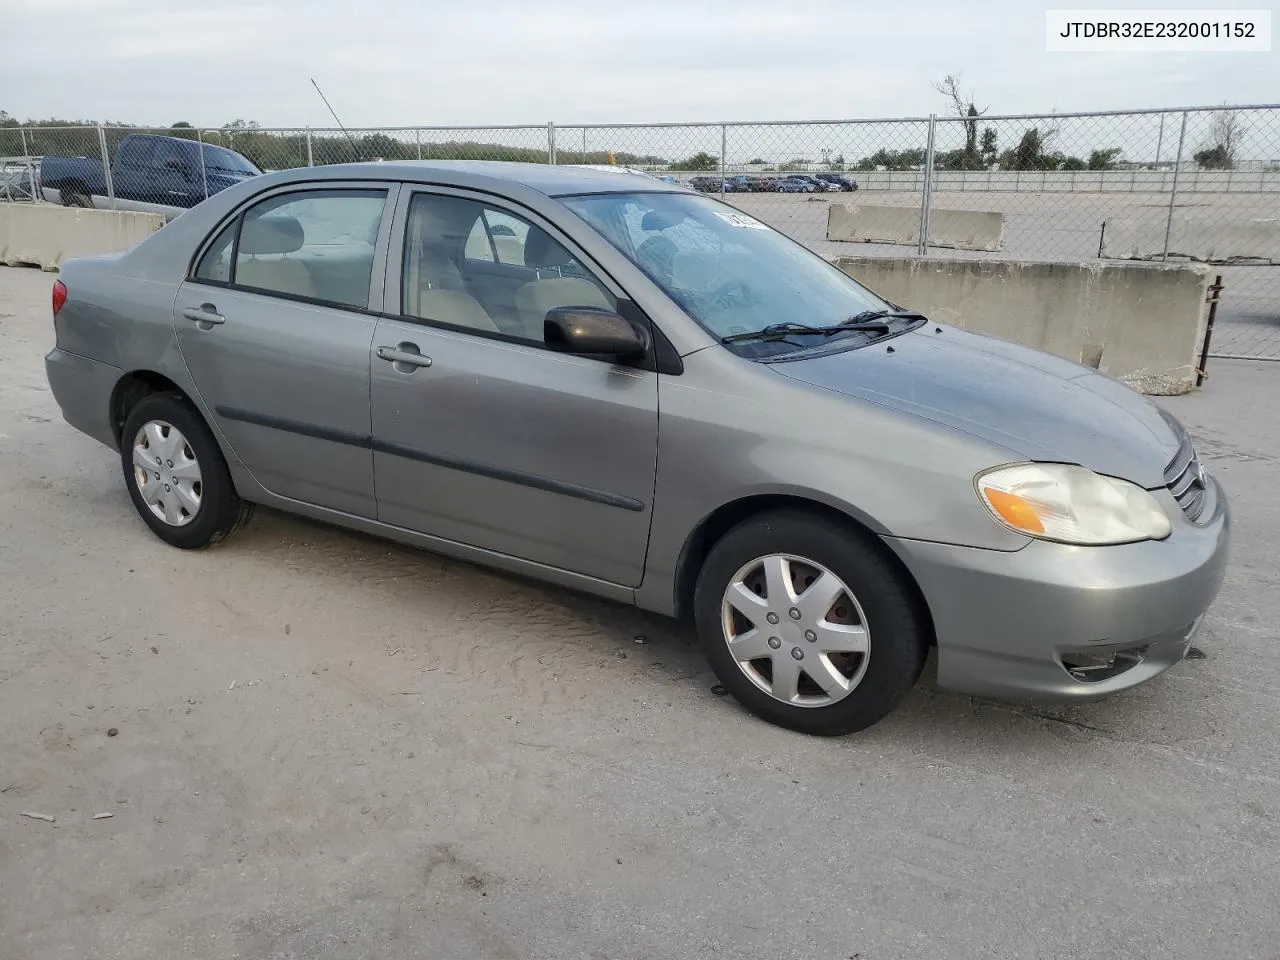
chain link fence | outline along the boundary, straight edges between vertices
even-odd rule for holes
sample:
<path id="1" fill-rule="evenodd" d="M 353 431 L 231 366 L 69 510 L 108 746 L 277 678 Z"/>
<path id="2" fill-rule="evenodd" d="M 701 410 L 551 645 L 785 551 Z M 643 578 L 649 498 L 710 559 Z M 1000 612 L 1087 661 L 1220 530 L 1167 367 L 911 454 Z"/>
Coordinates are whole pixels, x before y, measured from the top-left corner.
<path id="1" fill-rule="evenodd" d="M 344 129 L 229 127 L 217 129 L 80 126 L 0 126 L 0 201 L 169 209 L 188 207 L 233 181 L 229 168 L 247 161 L 262 171 L 355 161 L 458 159 L 618 165 L 640 169 L 717 195 L 824 255 L 937 256 L 1076 262 L 1115 260 L 1206 263 L 1225 283 L 1210 355 L 1280 360 L 1280 105 L 1104 113 L 881 119 L 821 122 L 574 125 Z M 832 239 L 827 220 L 832 204 L 884 209 L 912 229 L 899 236 L 870 236 L 856 242 Z M 946 218 L 968 212 L 998 217 L 998 240 L 978 250 L 940 229 Z M 189 140 L 187 147 L 127 139 L 138 133 Z"/>

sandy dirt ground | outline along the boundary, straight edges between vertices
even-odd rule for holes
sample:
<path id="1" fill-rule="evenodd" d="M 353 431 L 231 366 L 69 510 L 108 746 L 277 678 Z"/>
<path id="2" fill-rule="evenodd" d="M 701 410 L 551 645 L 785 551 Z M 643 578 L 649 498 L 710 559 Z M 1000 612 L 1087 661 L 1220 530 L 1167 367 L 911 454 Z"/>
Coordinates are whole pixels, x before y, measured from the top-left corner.
<path id="1" fill-rule="evenodd" d="M 1274 558 L 1280 535 L 1280 364 L 1217 362 L 1202 392 L 1169 401 L 1232 496 L 1238 531 L 1227 581 L 1192 658 L 1143 688 L 1096 705 L 1044 710 L 990 704 L 938 692 L 928 676 L 891 718 L 860 736 L 815 740 L 763 725 L 720 696 L 687 628 L 623 608 L 261 510 L 244 534 L 205 553 L 173 550 L 151 536 L 129 506 L 116 455 L 64 425 L 44 379 L 42 357 L 52 345 L 48 273 L 0 267 L 0 956 L 5 960 L 601 958 L 1183 958 L 1280 956 L 1280 657 L 1280 580 Z"/>

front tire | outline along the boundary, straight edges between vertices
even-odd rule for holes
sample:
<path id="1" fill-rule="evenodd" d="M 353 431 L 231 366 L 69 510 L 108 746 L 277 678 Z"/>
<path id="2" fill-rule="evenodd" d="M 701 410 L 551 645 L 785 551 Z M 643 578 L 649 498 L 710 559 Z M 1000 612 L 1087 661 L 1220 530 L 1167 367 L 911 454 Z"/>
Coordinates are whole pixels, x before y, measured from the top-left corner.
<path id="1" fill-rule="evenodd" d="M 750 519 L 726 534 L 711 550 L 700 573 L 694 598 L 696 626 L 712 667 L 721 682 L 747 710 L 776 725 L 813 735 L 838 736 L 864 729 L 887 715 L 918 679 L 928 651 L 928 623 L 913 588 L 874 537 L 801 511 L 779 511 Z"/>
<path id="2" fill-rule="evenodd" d="M 252 514 L 254 505 L 241 500 L 236 493 L 226 462 L 208 426 L 190 403 L 176 394 L 152 394 L 139 401 L 128 414 L 121 436 L 121 457 L 126 486 L 139 516 L 156 535 L 170 545 L 185 549 L 199 549 L 220 541 L 245 526 Z"/>

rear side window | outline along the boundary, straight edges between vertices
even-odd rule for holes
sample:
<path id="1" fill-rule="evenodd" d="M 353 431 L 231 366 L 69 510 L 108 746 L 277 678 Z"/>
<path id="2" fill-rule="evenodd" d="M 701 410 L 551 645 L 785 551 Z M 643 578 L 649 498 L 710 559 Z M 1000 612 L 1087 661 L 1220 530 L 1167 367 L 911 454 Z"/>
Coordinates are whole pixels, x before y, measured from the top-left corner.
<path id="1" fill-rule="evenodd" d="M 115 159 L 117 164 L 141 167 L 150 166 L 157 141 L 151 137 L 131 136 L 120 143 Z"/>
<path id="2" fill-rule="evenodd" d="M 238 219 L 228 224 L 209 247 L 201 259 L 194 274 L 196 279 L 221 283 L 230 283 L 232 278 L 231 269 L 231 253 L 236 231 L 239 223 Z"/>
<path id="3" fill-rule="evenodd" d="M 216 237 L 198 263 L 194 279 L 229 284 L 259 292 L 362 308 L 368 307 L 376 239 L 385 206 L 385 190 L 309 190 L 274 196 L 250 208 Z"/>

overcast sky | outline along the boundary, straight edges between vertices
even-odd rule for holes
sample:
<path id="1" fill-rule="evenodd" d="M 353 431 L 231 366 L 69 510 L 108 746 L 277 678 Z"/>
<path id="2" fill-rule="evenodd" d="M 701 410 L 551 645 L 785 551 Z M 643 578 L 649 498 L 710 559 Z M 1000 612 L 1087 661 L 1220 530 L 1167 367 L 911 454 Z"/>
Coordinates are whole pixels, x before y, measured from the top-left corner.
<path id="1" fill-rule="evenodd" d="M 740 119 L 792 119 L 922 115 L 945 107 L 930 82 L 957 71 L 991 113 L 1260 102 L 1280 99 L 1280 53 L 1083 55 L 1045 53 L 1045 6 L 1018 0 L 789 0 L 415 0 L 3 0 L 0 18 L 0 107 L 21 119 L 56 116 L 166 125 L 181 120 L 214 127 L 240 117 L 268 125 L 329 125 L 332 121 L 308 79 L 315 76 L 346 125 L 620 122 Z M 1055 5 L 1130 9 L 1144 4 L 1093 2 Z M 1200 0 L 1196 8 L 1250 7 Z"/>

